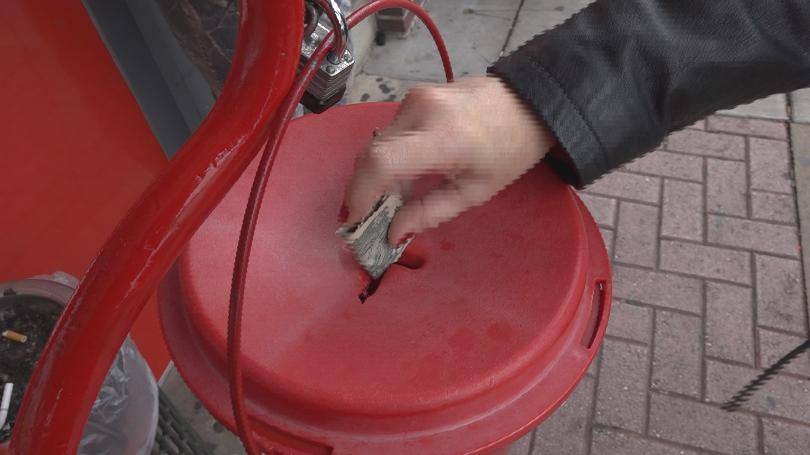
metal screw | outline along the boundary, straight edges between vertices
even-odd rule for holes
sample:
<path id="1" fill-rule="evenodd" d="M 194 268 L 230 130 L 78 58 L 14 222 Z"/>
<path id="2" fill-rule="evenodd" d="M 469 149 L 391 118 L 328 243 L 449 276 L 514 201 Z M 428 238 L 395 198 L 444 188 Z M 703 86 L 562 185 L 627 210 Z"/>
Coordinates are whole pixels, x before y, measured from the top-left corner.
<path id="1" fill-rule="evenodd" d="M 346 52 L 345 56 L 344 54 L 344 61 L 347 63 L 352 63 L 354 60 L 352 56 L 349 52 Z"/>
<path id="2" fill-rule="evenodd" d="M 327 57 L 328 61 L 335 65 L 339 65 L 341 63 L 341 59 L 337 56 L 336 56 L 334 52 L 330 52 Z"/>
<path id="3" fill-rule="evenodd" d="M 334 66 L 330 65 L 326 67 L 326 72 L 330 75 L 335 75 L 337 72 L 337 68 Z"/>

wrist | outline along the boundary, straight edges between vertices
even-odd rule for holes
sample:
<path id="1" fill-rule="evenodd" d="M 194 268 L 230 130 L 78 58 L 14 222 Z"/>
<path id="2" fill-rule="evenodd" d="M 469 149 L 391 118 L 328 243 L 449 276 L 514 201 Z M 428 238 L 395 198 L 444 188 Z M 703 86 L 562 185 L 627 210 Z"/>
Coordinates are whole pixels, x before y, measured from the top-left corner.
<path id="1" fill-rule="evenodd" d="M 503 106 L 503 111 L 511 127 L 525 135 L 525 143 L 542 152 L 541 158 L 551 149 L 557 145 L 557 140 L 542 118 L 537 114 L 529 103 L 517 94 L 508 83 L 496 75 L 488 75 L 483 78 L 492 91 L 492 95 L 500 99 Z"/>

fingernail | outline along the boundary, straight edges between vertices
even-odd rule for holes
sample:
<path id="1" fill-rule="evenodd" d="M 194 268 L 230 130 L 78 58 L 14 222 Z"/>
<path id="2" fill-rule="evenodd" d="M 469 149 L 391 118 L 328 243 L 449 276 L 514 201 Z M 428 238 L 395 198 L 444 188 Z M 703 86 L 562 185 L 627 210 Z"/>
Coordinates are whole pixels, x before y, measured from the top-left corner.
<path id="1" fill-rule="evenodd" d="M 404 235 L 397 241 L 396 246 L 396 247 L 400 247 L 401 246 L 413 238 L 415 234 L 409 232 Z"/>
<path id="2" fill-rule="evenodd" d="M 405 250 L 397 262 L 397 264 L 410 269 L 417 269 L 421 268 L 424 264 L 424 252 L 419 249 L 417 245 L 413 245 Z"/>
<path id="3" fill-rule="evenodd" d="M 347 205 L 343 204 L 340 209 L 338 216 L 338 222 L 343 223 L 347 221 L 349 215 L 349 211 Z"/>

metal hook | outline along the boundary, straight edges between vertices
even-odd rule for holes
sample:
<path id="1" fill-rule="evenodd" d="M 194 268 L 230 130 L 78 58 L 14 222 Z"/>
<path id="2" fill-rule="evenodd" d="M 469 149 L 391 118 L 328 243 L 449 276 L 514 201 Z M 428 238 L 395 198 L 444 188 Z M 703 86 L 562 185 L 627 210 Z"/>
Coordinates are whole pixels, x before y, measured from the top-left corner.
<path id="1" fill-rule="evenodd" d="M 318 4 L 330 20 L 334 34 L 334 40 L 332 50 L 328 58 L 331 62 L 339 61 L 343 56 L 347 47 L 349 30 L 344 16 L 336 0 L 317 0 Z"/>
<path id="2" fill-rule="evenodd" d="M 321 12 L 315 5 L 309 2 L 306 2 L 305 7 L 305 19 L 304 38 L 308 40 L 317 27 Z"/>

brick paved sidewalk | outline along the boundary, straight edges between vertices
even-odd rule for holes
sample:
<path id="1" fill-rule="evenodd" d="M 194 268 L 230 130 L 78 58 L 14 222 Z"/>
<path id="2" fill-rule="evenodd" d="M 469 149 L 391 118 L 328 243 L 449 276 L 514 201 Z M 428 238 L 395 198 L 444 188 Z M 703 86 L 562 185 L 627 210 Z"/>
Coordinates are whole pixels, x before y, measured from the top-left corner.
<path id="1" fill-rule="evenodd" d="M 769 383 L 742 411 L 727 414 L 717 406 L 753 377 L 808 336 L 799 245 L 786 125 L 780 122 L 729 117 L 714 117 L 669 137 L 662 149 L 642 158 L 594 183 L 581 194 L 601 227 L 613 261 L 615 302 L 599 364 L 564 406 L 533 434 L 534 454 L 649 454 L 656 453 L 803 454 L 810 448 L 810 359 L 807 355 L 788 367 L 788 372 Z"/>

